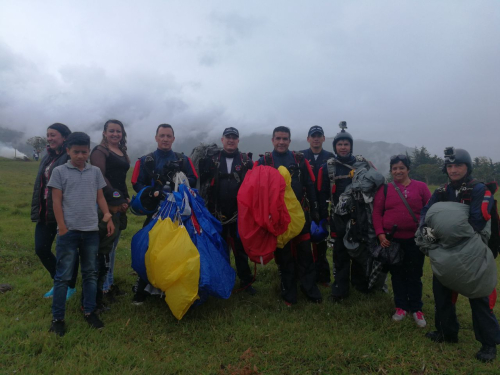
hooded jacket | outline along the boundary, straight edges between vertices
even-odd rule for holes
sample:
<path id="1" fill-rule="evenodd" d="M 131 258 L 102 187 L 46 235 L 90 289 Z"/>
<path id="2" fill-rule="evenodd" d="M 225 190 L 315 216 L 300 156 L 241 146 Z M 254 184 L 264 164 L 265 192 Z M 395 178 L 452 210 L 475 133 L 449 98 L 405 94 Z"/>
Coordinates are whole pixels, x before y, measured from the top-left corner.
<path id="1" fill-rule="evenodd" d="M 56 221 L 53 209 L 52 197 L 50 190 L 47 196 L 46 201 L 43 197 L 45 185 L 50 179 L 53 169 L 58 166 L 63 165 L 69 160 L 69 156 L 66 152 L 64 146 L 59 154 L 47 146 L 47 153 L 43 159 L 41 160 L 34 186 L 31 208 L 31 220 L 34 222 L 38 222 L 55 223 Z M 43 173 L 48 173 L 47 179 L 44 185 Z M 40 216 L 43 210 L 43 217 Z"/>

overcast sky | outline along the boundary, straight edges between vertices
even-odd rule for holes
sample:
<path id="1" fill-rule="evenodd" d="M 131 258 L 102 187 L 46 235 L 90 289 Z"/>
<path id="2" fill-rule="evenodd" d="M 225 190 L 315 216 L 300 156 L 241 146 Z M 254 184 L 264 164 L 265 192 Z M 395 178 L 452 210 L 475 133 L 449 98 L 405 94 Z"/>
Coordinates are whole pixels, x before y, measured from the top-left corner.
<path id="1" fill-rule="evenodd" d="M 488 156 L 500 161 L 500 1 L 401 1 L 148 1 L 0 1 L 0 126 L 26 131 L 31 135 L 44 134 L 46 127 L 54 122 L 63 122 L 73 130 L 88 130 L 94 141 L 98 141 L 104 120 L 114 117 L 123 121 L 129 134 L 129 144 L 153 140 L 156 125 L 167 122 L 173 125 L 178 139 L 195 136 L 200 129 L 218 137 L 226 125 L 240 128 L 241 136 L 255 132 L 270 133 L 276 125 L 291 126 L 293 137 L 304 137 L 312 124 L 322 125 L 328 137 L 337 133 L 339 121 L 346 120 L 352 136 L 365 140 L 399 142 L 409 146 L 426 145 L 432 153 L 441 154 L 445 146 L 464 147 L 474 156 Z"/>

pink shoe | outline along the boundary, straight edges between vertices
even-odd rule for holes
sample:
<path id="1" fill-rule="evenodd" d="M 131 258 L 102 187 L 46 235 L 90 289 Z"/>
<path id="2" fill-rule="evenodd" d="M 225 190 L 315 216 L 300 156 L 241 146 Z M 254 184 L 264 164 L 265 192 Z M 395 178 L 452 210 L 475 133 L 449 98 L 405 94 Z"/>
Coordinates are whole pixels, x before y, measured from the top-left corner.
<path id="1" fill-rule="evenodd" d="M 404 310 L 400 308 L 396 308 L 396 311 L 392 317 L 393 320 L 396 321 L 402 321 L 405 317 L 407 314 L 408 313 Z"/>
<path id="2" fill-rule="evenodd" d="M 423 328 L 427 327 L 426 326 L 426 321 L 424 317 L 424 314 L 420 311 L 417 312 L 412 314 L 415 321 L 418 327 Z"/>

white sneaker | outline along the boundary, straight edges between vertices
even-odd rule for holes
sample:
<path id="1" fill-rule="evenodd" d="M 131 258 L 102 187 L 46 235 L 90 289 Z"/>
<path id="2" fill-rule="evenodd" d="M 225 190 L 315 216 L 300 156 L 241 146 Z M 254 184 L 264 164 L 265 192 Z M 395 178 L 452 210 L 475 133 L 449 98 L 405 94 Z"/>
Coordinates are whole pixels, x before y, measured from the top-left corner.
<path id="1" fill-rule="evenodd" d="M 420 311 L 417 312 L 412 314 L 415 321 L 418 327 L 423 328 L 425 328 L 427 323 L 424 317 L 424 314 Z"/>
<path id="2" fill-rule="evenodd" d="M 402 321 L 405 317 L 407 314 L 408 313 L 404 310 L 399 308 L 396 308 L 396 312 L 395 313 L 392 317 L 393 320 L 396 321 Z"/>

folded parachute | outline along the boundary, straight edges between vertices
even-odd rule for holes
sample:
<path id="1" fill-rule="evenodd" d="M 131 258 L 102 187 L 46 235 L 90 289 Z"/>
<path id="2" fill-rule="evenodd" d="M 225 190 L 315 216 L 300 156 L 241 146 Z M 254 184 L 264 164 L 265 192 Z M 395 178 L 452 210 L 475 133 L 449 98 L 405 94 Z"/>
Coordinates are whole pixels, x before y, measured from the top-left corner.
<path id="1" fill-rule="evenodd" d="M 166 301 L 175 317 L 180 320 L 193 303 L 199 304 L 206 300 L 209 295 L 228 299 L 234 286 L 235 273 L 229 262 L 229 256 L 225 243 L 221 237 L 221 224 L 205 209 L 203 199 L 192 189 L 182 183 L 177 185 L 179 192 L 169 193 L 152 222 L 135 234 L 132 240 L 132 266 L 139 276 L 164 292 Z"/>
<path id="2" fill-rule="evenodd" d="M 495 261 L 491 252 L 479 233 L 476 233 L 468 221 L 470 212 L 469 206 L 455 202 L 439 202 L 431 206 L 426 215 L 425 223 L 432 231 L 433 238 L 429 236 L 424 236 L 419 229 L 416 234 L 416 241 L 422 251 L 428 255 L 433 273 L 444 286 L 469 298 L 477 298 L 489 296 L 496 286 L 497 280 L 497 273 Z"/>
<path id="3" fill-rule="evenodd" d="M 285 204 L 291 220 L 286 231 L 277 237 L 277 247 L 282 248 L 291 240 L 300 234 L 305 224 L 305 219 L 304 212 L 299 201 L 298 201 L 294 192 L 291 186 L 291 177 L 287 167 L 281 166 L 277 169 L 284 179 L 286 185 L 285 189 L 284 198 Z"/>
<path id="4" fill-rule="evenodd" d="M 286 185 L 284 179 L 278 170 L 269 166 L 257 166 L 248 171 L 238 193 L 237 199 L 238 203 L 238 231 L 244 247 L 250 259 L 255 262 L 266 264 L 273 258 L 273 254 L 277 246 L 277 237 L 286 232 L 291 219 L 285 204 L 284 198 Z"/>
<path id="5" fill-rule="evenodd" d="M 196 305 L 203 303 L 210 295 L 218 298 L 227 299 L 230 297 L 235 281 L 236 274 L 230 263 L 229 254 L 226 243 L 221 236 L 222 226 L 220 222 L 209 213 L 205 206 L 202 198 L 196 191 L 191 189 L 184 185 L 180 185 L 179 191 L 188 197 L 190 206 L 192 211 L 191 222 L 187 227 L 193 242 L 197 247 L 200 257 L 200 265 L 201 267 L 198 292 L 200 300 L 196 301 Z"/>
<path id="6" fill-rule="evenodd" d="M 198 297 L 198 282 L 200 278 L 200 254 L 191 240 L 185 226 L 174 223 L 168 216 L 165 220 L 159 219 L 149 233 L 149 248 L 145 256 L 145 264 L 149 282 L 155 287 L 165 292 L 165 300 L 175 317 L 180 320 Z"/>

